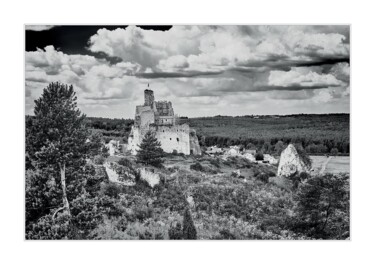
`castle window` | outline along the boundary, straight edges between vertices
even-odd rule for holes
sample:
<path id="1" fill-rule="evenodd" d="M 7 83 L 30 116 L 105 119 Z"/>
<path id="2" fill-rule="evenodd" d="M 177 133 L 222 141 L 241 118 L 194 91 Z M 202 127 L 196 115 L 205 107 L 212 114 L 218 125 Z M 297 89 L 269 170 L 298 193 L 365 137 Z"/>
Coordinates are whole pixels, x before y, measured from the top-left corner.
<path id="1" fill-rule="evenodd" d="M 179 142 L 179 138 L 175 138 L 177 139 L 177 142 Z"/>
<path id="2" fill-rule="evenodd" d="M 172 140 L 172 138 L 169 139 Z"/>

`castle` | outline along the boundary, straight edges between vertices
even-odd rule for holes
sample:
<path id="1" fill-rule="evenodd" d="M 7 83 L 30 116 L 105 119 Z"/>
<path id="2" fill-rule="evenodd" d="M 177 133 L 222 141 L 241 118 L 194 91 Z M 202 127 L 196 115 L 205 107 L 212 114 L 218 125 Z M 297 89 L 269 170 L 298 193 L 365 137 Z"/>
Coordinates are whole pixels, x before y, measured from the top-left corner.
<path id="1" fill-rule="evenodd" d="M 179 118 L 175 115 L 171 102 L 167 101 L 154 101 L 154 91 L 147 89 L 144 92 L 144 104 L 142 105 L 136 106 L 135 121 L 128 139 L 128 150 L 134 155 L 135 155 L 143 138 L 147 131 L 151 130 L 155 132 L 155 136 L 161 144 L 161 148 L 168 153 L 174 153 L 172 152 L 182 153 L 186 155 L 192 154 L 196 155 L 200 155 L 201 151 L 196 134 L 195 130 L 189 128 L 189 124 L 179 124 Z"/>

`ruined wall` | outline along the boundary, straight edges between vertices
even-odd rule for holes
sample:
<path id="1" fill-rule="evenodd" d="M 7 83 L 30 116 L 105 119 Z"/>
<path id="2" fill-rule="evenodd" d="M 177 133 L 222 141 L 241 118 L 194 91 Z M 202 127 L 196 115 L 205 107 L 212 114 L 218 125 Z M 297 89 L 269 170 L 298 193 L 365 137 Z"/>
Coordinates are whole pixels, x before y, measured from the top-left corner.
<path id="1" fill-rule="evenodd" d="M 160 116 L 174 116 L 174 112 L 173 110 L 172 103 L 168 101 L 156 101 L 155 104 L 157 110 L 157 114 Z"/>
<path id="2" fill-rule="evenodd" d="M 156 124 L 159 125 L 175 125 L 175 116 L 160 116 L 156 118 Z"/>
<path id="3" fill-rule="evenodd" d="M 190 154 L 196 155 L 200 155 L 202 154 L 201 149 L 199 145 L 199 141 L 197 135 L 196 136 L 196 131 L 192 129 L 190 129 L 190 134 L 189 138 L 190 144 Z"/>
<path id="4" fill-rule="evenodd" d="M 154 113 L 151 109 L 149 110 L 143 111 L 140 115 L 140 124 L 139 124 L 141 128 L 143 128 L 148 129 L 150 124 L 153 124 L 155 122 L 155 118 Z"/>
<path id="5" fill-rule="evenodd" d="M 184 125 L 168 126 L 157 126 L 156 133 L 156 138 L 160 141 L 162 149 L 166 152 L 172 153 L 175 149 L 177 153 L 182 153 L 188 155 L 190 154 L 190 147 L 189 126 L 185 124 Z"/>
<path id="6" fill-rule="evenodd" d="M 139 127 L 135 126 L 132 126 L 132 128 L 128 138 L 128 141 L 127 150 L 131 151 L 132 156 L 133 155 L 136 155 L 138 149 L 139 149 L 138 145 L 139 146 L 142 140 L 141 132 Z"/>

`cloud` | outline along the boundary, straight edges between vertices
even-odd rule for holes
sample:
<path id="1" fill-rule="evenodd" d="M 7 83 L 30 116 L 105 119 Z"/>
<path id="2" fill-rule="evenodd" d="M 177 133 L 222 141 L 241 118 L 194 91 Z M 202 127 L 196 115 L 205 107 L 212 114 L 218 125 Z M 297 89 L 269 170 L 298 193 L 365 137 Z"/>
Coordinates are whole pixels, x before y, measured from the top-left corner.
<path id="1" fill-rule="evenodd" d="M 260 114 L 333 111 L 349 111 L 350 73 L 349 48 L 349 34 L 348 27 L 339 27 L 289 26 L 174 26 L 168 31 L 144 30 L 135 26 L 130 26 L 125 29 L 101 29 L 88 40 L 88 49 L 94 53 L 104 53 L 108 56 L 120 58 L 120 61 L 110 61 L 89 55 L 67 54 L 52 46 L 26 53 L 26 95 L 27 111 L 32 111 L 32 101 L 39 96 L 42 90 L 49 82 L 58 81 L 74 85 L 78 95 L 80 107 L 91 116 L 134 117 L 134 106 L 143 102 L 143 90 L 150 84 L 158 100 L 169 100 L 173 102 L 176 112 L 181 115 L 196 116 L 226 114 L 231 115 Z"/>
<path id="2" fill-rule="evenodd" d="M 72 84 L 77 92 L 80 105 L 85 109 L 86 107 L 90 108 L 94 105 L 103 105 L 102 100 L 103 101 L 109 102 L 105 104 L 119 104 L 116 100 L 123 100 L 132 98 L 135 91 L 139 89 L 141 82 L 135 75 L 139 70 L 140 65 L 134 63 L 122 62 L 113 65 L 104 60 L 100 60 L 92 56 L 84 55 L 69 55 L 57 50 L 51 45 L 33 52 L 26 52 L 25 58 L 26 68 L 25 76 L 26 84 L 26 97 L 30 98 L 30 102 L 40 96 L 42 89 L 46 87 L 48 83 L 57 81 L 68 84 Z M 29 112 L 32 112 L 32 106 L 29 106 Z"/>
<path id="3" fill-rule="evenodd" d="M 268 84 L 271 88 L 272 86 L 279 87 L 289 87 L 312 88 L 322 88 L 332 86 L 339 86 L 343 83 L 336 79 L 335 75 L 329 74 L 321 74 L 313 71 L 309 68 L 303 67 L 294 67 L 290 71 L 284 72 L 286 71 L 271 71 L 268 80 Z"/>
<path id="4" fill-rule="evenodd" d="M 149 68 L 156 72 L 177 73 L 194 71 L 205 73 L 215 71 L 224 71 L 230 69 L 237 69 L 253 71 L 258 67 L 262 66 L 264 71 L 272 69 L 289 69 L 294 66 L 300 66 L 330 64 L 349 60 L 349 44 L 345 42 L 348 38 L 347 33 L 340 28 L 340 33 L 334 33 L 333 28 L 319 33 L 319 29 L 312 26 L 183 26 L 174 26 L 168 31 L 154 31 L 144 30 L 135 26 L 130 26 L 125 29 L 108 30 L 103 28 L 90 38 L 89 49 L 93 52 L 103 52 L 110 56 L 115 56 L 127 61 L 140 64 L 144 69 Z"/>
<path id="5" fill-rule="evenodd" d="M 25 29 L 27 30 L 34 31 L 41 31 L 48 30 L 56 26 L 52 25 L 25 25 Z"/>

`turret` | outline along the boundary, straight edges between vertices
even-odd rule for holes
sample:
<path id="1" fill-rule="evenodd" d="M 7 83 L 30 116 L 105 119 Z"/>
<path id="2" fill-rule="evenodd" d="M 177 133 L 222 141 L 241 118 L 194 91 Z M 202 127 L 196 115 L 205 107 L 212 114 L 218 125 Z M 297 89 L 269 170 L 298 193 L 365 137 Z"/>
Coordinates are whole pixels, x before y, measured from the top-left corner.
<path id="1" fill-rule="evenodd" d="M 152 107 L 154 100 L 154 92 L 152 90 L 146 89 L 144 92 L 144 97 L 145 101 L 144 105 L 146 106 L 150 106 Z"/>

